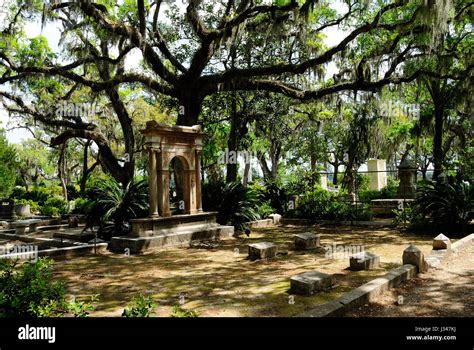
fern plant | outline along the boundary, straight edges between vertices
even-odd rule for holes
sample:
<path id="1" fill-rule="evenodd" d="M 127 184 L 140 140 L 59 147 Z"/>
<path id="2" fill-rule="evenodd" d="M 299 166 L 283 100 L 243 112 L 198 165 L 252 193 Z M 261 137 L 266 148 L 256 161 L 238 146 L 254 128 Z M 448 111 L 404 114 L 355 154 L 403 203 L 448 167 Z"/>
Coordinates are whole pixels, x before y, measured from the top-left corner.
<path id="1" fill-rule="evenodd" d="M 206 211 L 217 211 L 217 221 L 221 224 L 230 224 L 234 226 L 239 230 L 244 228 L 246 222 L 257 220 L 260 218 L 258 212 L 258 196 L 251 188 L 245 187 L 239 182 L 234 182 L 225 184 L 220 182 L 215 183 L 206 183 L 203 187 L 203 209 Z"/>
<path id="2" fill-rule="evenodd" d="M 458 180 L 454 177 L 450 177 L 444 182 L 437 181 L 424 183 L 419 187 L 415 201 L 414 209 L 418 214 L 431 219 L 437 231 L 448 230 L 465 232 L 467 225 L 474 210 L 474 186 L 467 182 Z"/>
<path id="3" fill-rule="evenodd" d="M 93 208 L 88 217 L 88 227 L 97 225 L 99 226 L 98 235 L 102 238 L 108 240 L 113 235 L 124 235 L 130 231 L 129 219 L 146 216 L 149 205 L 148 185 L 146 181 L 133 182 L 123 185 L 112 179 L 98 181 L 94 194 L 95 199 Z"/>

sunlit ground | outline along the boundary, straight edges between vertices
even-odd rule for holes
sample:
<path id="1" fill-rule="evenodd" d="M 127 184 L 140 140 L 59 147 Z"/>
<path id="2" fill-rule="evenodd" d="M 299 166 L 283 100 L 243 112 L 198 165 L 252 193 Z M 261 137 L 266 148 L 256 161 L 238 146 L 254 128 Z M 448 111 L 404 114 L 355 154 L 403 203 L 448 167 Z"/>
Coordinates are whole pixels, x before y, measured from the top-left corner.
<path id="1" fill-rule="evenodd" d="M 249 238 L 232 238 L 221 241 L 217 247 L 212 249 L 194 248 L 167 248 L 143 255 L 130 256 L 108 253 L 59 261 L 55 265 L 55 277 L 66 282 L 68 293 L 80 299 L 93 294 L 100 294 L 100 300 L 91 316 L 120 316 L 124 308 L 133 297 L 140 294 L 153 295 L 158 305 L 154 315 L 169 316 L 173 305 L 182 300 L 184 309 L 194 309 L 202 316 L 293 316 L 338 297 L 348 291 L 384 274 L 389 270 L 401 265 L 402 251 L 412 242 L 427 255 L 431 249 L 432 237 L 411 235 L 391 229 L 358 229 L 347 227 L 325 228 L 291 226 L 270 228 L 254 229 Z M 354 272 L 349 270 L 349 258 L 335 259 L 326 258 L 324 249 L 301 252 L 293 250 L 293 234 L 308 231 L 322 234 L 321 243 L 322 247 L 333 244 L 358 245 L 381 256 L 381 267 L 375 270 Z M 334 275 L 335 285 L 331 290 L 311 296 L 294 296 L 294 303 L 290 303 L 290 276 L 307 271 L 318 271 Z M 247 244 L 270 240 L 277 244 L 280 252 L 288 252 L 268 261 L 247 261 Z"/>

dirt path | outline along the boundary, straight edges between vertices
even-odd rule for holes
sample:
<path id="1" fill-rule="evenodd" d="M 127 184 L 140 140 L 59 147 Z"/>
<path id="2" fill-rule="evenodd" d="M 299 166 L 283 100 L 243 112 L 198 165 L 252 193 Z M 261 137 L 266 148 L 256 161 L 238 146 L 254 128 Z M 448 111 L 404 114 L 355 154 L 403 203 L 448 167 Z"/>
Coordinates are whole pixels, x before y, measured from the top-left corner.
<path id="1" fill-rule="evenodd" d="M 423 316 L 443 317 L 452 316 L 456 317 L 469 316 L 474 316 L 474 244 L 470 244 L 460 251 L 451 255 L 439 268 L 433 269 L 406 282 L 401 286 L 386 293 L 375 302 L 348 313 L 347 316 L 358 317 L 372 316 L 391 317 L 400 317 Z"/>

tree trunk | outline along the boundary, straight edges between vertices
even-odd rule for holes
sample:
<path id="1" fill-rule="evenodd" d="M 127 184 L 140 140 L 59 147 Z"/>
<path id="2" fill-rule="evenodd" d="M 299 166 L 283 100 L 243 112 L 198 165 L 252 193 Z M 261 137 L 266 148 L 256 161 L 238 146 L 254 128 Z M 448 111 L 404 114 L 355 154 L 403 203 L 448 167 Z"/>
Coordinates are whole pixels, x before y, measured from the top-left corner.
<path id="1" fill-rule="evenodd" d="M 202 106 L 202 99 L 196 94 L 197 88 L 195 89 L 191 86 L 185 84 L 182 90 L 181 96 L 179 100 L 178 116 L 176 124 L 184 126 L 192 126 L 198 124 L 199 116 Z"/>
<path id="2" fill-rule="evenodd" d="M 232 92 L 231 111 L 231 123 L 229 136 L 228 143 L 227 142 L 229 154 L 233 154 L 230 152 L 235 152 L 235 157 L 231 157 L 237 160 L 238 143 L 239 135 L 239 129 L 237 112 L 236 99 L 235 91 L 233 94 Z M 237 162 L 229 162 L 229 159 L 227 159 L 226 172 L 226 182 L 228 183 L 237 181 L 237 172 L 238 166 Z"/>
<path id="3" fill-rule="evenodd" d="M 66 166 L 65 157 L 65 153 L 67 146 L 67 142 L 64 142 L 61 147 L 60 154 L 58 162 L 58 175 L 60 179 L 63 196 L 66 202 L 68 201 L 67 186 L 66 172 L 65 170 Z"/>
<path id="4" fill-rule="evenodd" d="M 338 186 L 338 180 L 339 168 L 338 170 L 340 163 L 339 165 L 339 161 L 336 157 L 335 160 L 332 164 L 334 168 L 333 181 L 334 186 Z"/>
<path id="5" fill-rule="evenodd" d="M 435 179 L 441 174 L 442 170 L 444 157 L 443 152 L 443 145 L 442 141 L 443 135 L 444 114 L 444 110 L 443 106 L 435 101 L 433 101 L 435 104 L 435 117 L 434 115 L 435 122 L 433 144 L 433 155 L 434 171 L 433 178 Z"/>
<path id="6" fill-rule="evenodd" d="M 245 165 L 243 177 L 243 186 L 246 187 L 247 187 L 249 181 L 249 177 L 251 168 L 251 166 L 250 162 L 246 162 Z"/>
<path id="7" fill-rule="evenodd" d="M 311 176 L 311 185 L 314 186 L 316 182 L 316 157 L 312 151 L 310 157 Z"/>

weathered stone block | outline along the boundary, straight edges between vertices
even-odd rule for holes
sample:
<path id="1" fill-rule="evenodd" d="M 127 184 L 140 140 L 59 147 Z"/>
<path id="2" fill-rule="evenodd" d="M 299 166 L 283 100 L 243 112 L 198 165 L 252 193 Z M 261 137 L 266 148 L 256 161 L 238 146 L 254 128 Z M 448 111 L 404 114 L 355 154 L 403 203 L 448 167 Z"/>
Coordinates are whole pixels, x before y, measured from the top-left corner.
<path id="1" fill-rule="evenodd" d="M 330 288 L 332 284 L 332 278 L 330 275 L 316 271 L 310 271 L 312 272 L 307 272 L 293 276 L 290 280 L 291 292 L 295 294 L 307 295 L 311 295 L 319 291 L 325 290 Z"/>
<path id="2" fill-rule="evenodd" d="M 449 251 L 451 248 L 451 243 L 450 239 L 443 234 L 440 234 L 434 238 L 433 243 L 433 249 L 436 250 L 448 249 Z"/>
<path id="3" fill-rule="evenodd" d="M 262 242 L 258 243 L 250 244 L 248 246 L 248 255 L 251 260 L 262 259 L 266 259 L 275 257 L 277 252 L 277 247 L 274 243 L 268 242 Z"/>
<path id="4" fill-rule="evenodd" d="M 320 246 L 320 234 L 315 234 L 307 232 L 306 233 L 302 233 L 294 235 L 295 239 L 295 249 L 298 250 L 305 250 L 312 249 L 316 248 Z"/>
<path id="5" fill-rule="evenodd" d="M 372 253 L 365 251 L 364 252 L 358 253 L 350 257 L 350 269 L 355 271 L 362 270 L 368 270 L 379 267 L 380 263 L 380 257 Z"/>
<path id="6" fill-rule="evenodd" d="M 70 216 L 68 219 L 68 227 L 70 228 L 74 228 L 78 227 L 79 221 L 78 217 L 76 216 Z"/>
<path id="7" fill-rule="evenodd" d="M 273 220 L 273 224 L 275 225 L 280 224 L 280 221 L 282 216 L 279 214 L 270 214 L 268 217 Z"/>
<path id="8" fill-rule="evenodd" d="M 427 270 L 428 266 L 425 261 L 423 253 L 415 246 L 411 243 L 410 246 L 404 250 L 402 258 L 403 259 L 403 263 L 404 265 L 409 264 L 413 265 L 417 267 L 418 273 L 423 272 Z"/>

